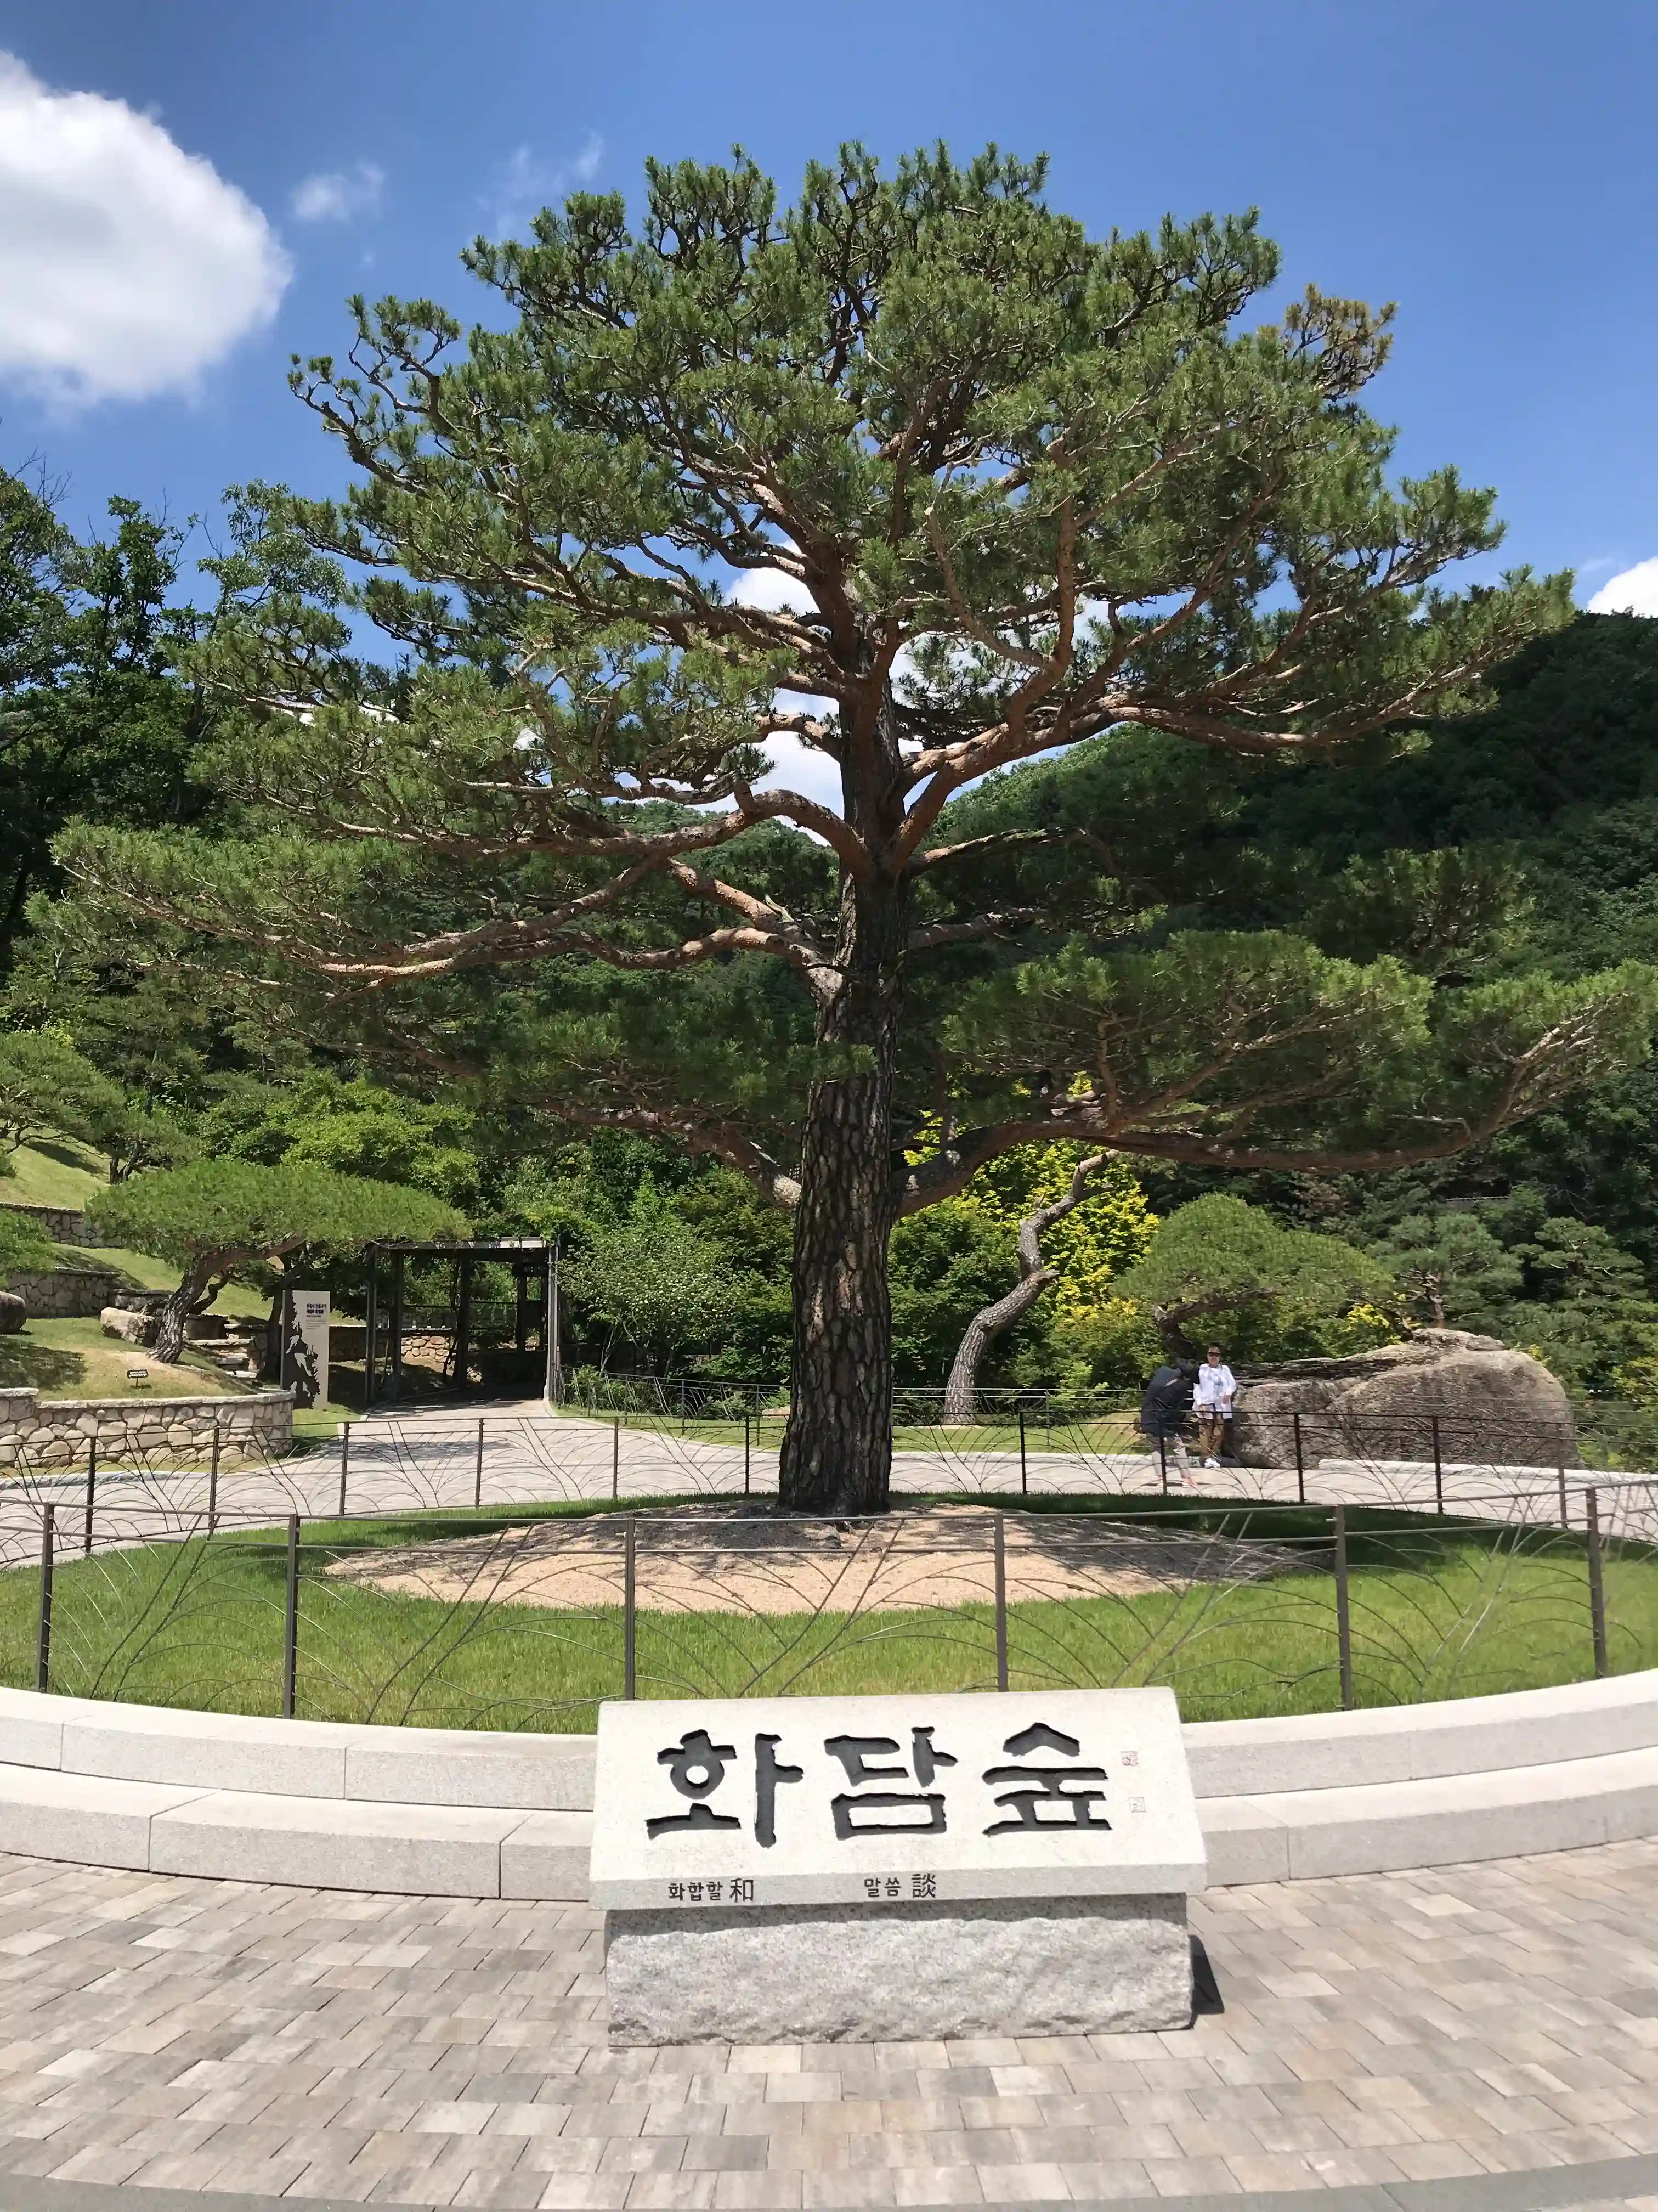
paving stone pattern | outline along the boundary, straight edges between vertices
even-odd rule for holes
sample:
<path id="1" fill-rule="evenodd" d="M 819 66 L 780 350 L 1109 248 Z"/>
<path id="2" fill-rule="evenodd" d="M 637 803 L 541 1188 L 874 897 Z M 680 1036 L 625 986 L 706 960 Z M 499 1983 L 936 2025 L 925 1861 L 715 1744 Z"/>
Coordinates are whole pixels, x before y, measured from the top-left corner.
<path id="1" fill-rule="evenodd" d="M 897 2045 L 608 2050 L 597 1915 L 585 1908 L 320 1893 L 0 1860 L 0 2174 L 390 2203 L 574 2207 L 847 2207 L 1086 2200 L 1336 2187 L 1565 2166 L 1658 2150 L 1658 1843 L 1643 1842 L 1435 1873 L 1366 1876 L 1217 1893 L 1193 1905 L 1224 2007 L 1183 2033 Z"/>

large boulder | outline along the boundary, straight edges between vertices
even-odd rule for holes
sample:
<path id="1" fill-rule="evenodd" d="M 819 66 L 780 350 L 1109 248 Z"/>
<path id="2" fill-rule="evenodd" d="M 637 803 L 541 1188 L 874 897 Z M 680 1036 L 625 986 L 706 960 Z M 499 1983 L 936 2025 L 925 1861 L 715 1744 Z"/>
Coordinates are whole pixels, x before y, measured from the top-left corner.
<path id="1" fill-rule="evenodd" d="M 1453 1329 L 1424 1328 L 1401 1343 L 1340 1358 L 1312 1358 L 1241 1371 L 1232 1443 L 1236 1455 L 1245 1465 L 1288 1467 L 1297 1461 L 1294 1414 L 1301 1414 L 1301 1450 L 1307 1467 L 1331 1458 L 1426 1462 L 1438 1450 L 1446 1462 L 1556 1466 L 1576 1463 L 1576 1444 L 1571 1406 L 1559 1382 L 1540 1362 L 1487 1336 Z"/>
<path id="2" fill-rule="evenodd" d="M 144 1346 L 154 1345 L 159 1323 L 155 1316 L 124 1307 L 104 1307 L 100 1316 L 102 1334 Z"/>
<path id="3" fill-rule="evenodd" d="M 0 1336 L 20 1333 L 26 1325 L 27 1316 L 27 1300 L 15 1291 L 0 1290 Z"/>

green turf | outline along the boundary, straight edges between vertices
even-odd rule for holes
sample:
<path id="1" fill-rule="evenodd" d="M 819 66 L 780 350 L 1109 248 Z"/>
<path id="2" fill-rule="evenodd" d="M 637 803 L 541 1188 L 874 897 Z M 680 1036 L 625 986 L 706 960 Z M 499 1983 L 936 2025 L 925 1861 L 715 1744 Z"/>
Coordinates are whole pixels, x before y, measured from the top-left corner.
<path id="1" fill-rule="evenodd" d="M 416 1516 L 397 1522 L 307 1524 L 301 1546 L 297 1711 L 302 1717 L 480 1728 L 592 1729 L 598 1700 L 622 1693 L 623 1626 L 619 1603 L 582 1611 L 512 1604 L 449 1603 L 343 1583 L 325 1572 L 344 1553 L 516 1526 L 541 1515 L 598 1514 L 603 1508 L 548 1509 L 489 1515 Z M 1341 1697 L 1327 1515 L 1265 1515 L 1112 1499 L 1113 1513 L 1156 1511 L 1178 1527 L 1303 1539 L 1315 1546 L 1312 1565 L 1259 1581 L 1009 1605 L 1009 1682 L 1013 1689 L 1168 1682 L 1190 1719 L 1333 1710 Z M 1350 1559 L 1355 1702 L 1371 1706 L 1540 1686 L 1584 1678 L 1594 1668 L 1582 1540 L 1541 1530 L 1525 1534 L 1378 1512 L 1352 1515 Z M 61 1553 L 55 1579 L 52 1687 L 79 1695 L 264 1713 L 280 1711 L 285 1594 L 285 1547 L 276 1531 L 76 1558 L 74 1508 L 59 1513 Z M 907 1611 L 693 1614 L 641 1611 L 637 1622 L 637 1692 L 645 1697 L 981 1688 L 995 1686 L 994 1615 L 988 1601 Z M 1658 1660 L 1658 1557 L 1614 1544 L 1605 1562 L 1612 1666 L 1623 1672 Z M 39 1575 L 24 1568 L 0 1577 L 0 1680 L 33 1683 Z"/>
<path id="2" fill-rule="evenodd" d="M 35 1388 L 44 1400 L 141 1396 L 167 1398 L 223 1395 L 234 1388 L 221 1371 L 189 1347 L 181 1364 L 164 1365 L 148 1349 L 104 1335 L 95 1318 L 31 1319 L 21 1334 L 0 1337 L 0 1386 Z M 129 1380 L 129 1370 L 143 1368 L 147 1378 L 141 1383 Z"/>
<path id="3" fill-rule="evenodd" d="M 1027 1452 L 1145 1453 L 1151 1448 L 1135 1426 L 1135 1413 L 1128 1410 L 1089 1419 L 1054 1419 L 1048 1425 L 1029 1417 L 1023 1434 Z M 965 1456 L 987 1453 L 1018 1454 L 1022 1433 L 1015 1418 L 991 1418 L 964 1426 L 898 1422 L 892 1433 L 896 1452 L 949 1452 Z M 683 1421 L 675 1412 L 655 1413 L 568 1404 L 557 1409 L 561 1417 L 585 1421 L 619 1422 L 625 1431 L 728 1445 L 743 1443 L 745 1431 L 740 1412 L 725 1419 L 689 1416 Z M 747 1432 L 752 1447 L 774 1450 L 780 1444 L 787 1408 L 768 1407 L 750 1417 Z"/>
<path id="4" fill-rule="evenodd" d="M 107 1184 L 107 1173 L 103 1156 L 72 1139 L 44 1139 L 39 1146 L 22 1146 L 9 1156 L 15 1173 L 0 1179 L 0 1203 L 82 1209 L 95 1191 Z"/>

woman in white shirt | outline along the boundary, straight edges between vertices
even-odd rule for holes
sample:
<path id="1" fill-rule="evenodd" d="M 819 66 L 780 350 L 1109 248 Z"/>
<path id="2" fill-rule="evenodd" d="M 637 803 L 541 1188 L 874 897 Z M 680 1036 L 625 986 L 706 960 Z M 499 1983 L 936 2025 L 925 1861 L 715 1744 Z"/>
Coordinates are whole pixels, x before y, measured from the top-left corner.
<path id="1" fill-rule="evenodd" d="M 1232 1418 L 1236 1382 L 1218 1345 L 1208 1346 L 1205 1361 L 1199 1368 L 1193 1395 L 1193 1411 L 1196 1417 L 1202 1464 L 1206 1468 L 1218 1468 L 1226 1442 L 1227 1426 Z"/>

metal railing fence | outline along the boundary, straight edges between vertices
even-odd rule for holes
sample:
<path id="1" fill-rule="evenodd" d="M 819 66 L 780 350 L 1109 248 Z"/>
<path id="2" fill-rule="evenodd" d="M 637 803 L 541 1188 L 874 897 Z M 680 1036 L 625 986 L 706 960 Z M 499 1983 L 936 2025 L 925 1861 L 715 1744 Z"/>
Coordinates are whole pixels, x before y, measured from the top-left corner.
<path id="1" fill-rule="evenodd" d="M 234 1471 L 162 1468 L 23 1470 L 0 1495 L 0 1680 L 88 1697 L 344 1719 L 489 1728 L 589 1729 L 605 1697 L 1170 1683 L 1189 1718 L 1358 1706 L 1521 1688 L 1658 1662 L 1658 1478 L 1608 1478 L 1576 1469 L 1345 1460 L 1267 1471 L 1277 1493 L 1188 1493 L 1151 1452 L 1134 1455 L 1140 1485 L 1040 1489 L 1041 1457 L 996 1451 L 981 1484 L 918 1484 L 888 1516 L 834 1521 L 784 1516 L 755 1492 L 743 1498 L 737 1447 L 626 1430 L 611 1422 L 362 1424 L 339 1448 Z"/>

